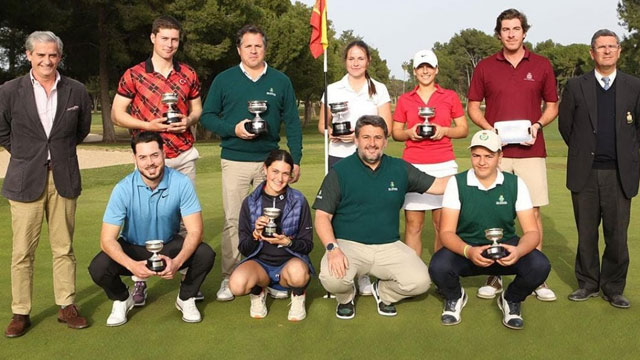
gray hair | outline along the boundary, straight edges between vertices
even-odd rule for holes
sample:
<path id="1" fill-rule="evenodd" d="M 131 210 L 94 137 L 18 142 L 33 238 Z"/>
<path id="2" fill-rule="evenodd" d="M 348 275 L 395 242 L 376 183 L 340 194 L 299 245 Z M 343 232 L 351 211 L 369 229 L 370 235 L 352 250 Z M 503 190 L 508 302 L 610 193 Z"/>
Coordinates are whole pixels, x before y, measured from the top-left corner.
<path id="1" fill-rule="evenodd" d="M 63 44 L 62 40 L 51 31 L 34 31 L 26 38 L 25 45 L 26 50 L 30 52 L 34 51 L 34 42 L 51 42 L 56 43 L 59 55 L 62 55 L 63 51 Z"/>
<path id="2" fill-rule="evenodd" d="M 388 135 L 388 128 L 386 123 L 384 119 L 377 115 L 362 115 L 357 121 L 355 127 L 355 136 L 358 137 L 360 130 L 363 126 L 369 125 L 383 129 L 385 137 L 385 139 Z"/>
<path id="3" fill-rule="evenodd" d="M 596 31 L 592 37 L 591 40 L 591 47 L 594 48 L 596 40 L 600 37 L 615 37 L 618 45 L 620 44 L 620 40 L 617 34 L 614 32 L 610 30 L 606 29 L 601 29 L 597 31 Z"/>

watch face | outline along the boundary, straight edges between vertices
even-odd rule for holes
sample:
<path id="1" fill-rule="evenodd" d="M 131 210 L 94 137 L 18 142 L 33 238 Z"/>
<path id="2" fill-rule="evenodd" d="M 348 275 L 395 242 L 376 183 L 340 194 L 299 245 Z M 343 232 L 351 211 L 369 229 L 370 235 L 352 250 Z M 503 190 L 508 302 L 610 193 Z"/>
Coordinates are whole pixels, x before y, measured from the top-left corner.
<path id="1" fill-rule="evenodd" d="M 335 247 L 335 243 L 331 243 L 329 244 L 328 244 L 326 248 L 328 252 L 329 251 L 330 251 L 334 249 Z"/>

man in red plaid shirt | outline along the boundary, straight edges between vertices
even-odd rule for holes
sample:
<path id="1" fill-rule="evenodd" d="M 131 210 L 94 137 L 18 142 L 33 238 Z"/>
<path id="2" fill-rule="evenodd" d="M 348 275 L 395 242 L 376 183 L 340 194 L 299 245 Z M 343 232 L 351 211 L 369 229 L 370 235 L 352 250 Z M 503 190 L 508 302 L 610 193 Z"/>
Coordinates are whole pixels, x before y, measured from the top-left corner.
<path id="1" fill-rule="evenodd" d="M 195 140 L 191 127 L 197 123 L 202 112 L 202 106 L 200 94 L 201 86 L 195 70 L 189 66 L 173 59 L 179 47 L 182 30 L 180 23 L 172 16 L 162 16 L 153 21 L 150 39 L 153 45 L 153 51 L 150 58 L 128 69 L 120 79 L 117 91 L 112 105 L 111 118 L 114 124 L 133 130 L 134 134 L 143 131 L 152 131 L 159 132 L 164 141 L 165 164 L 170 167 L 188 176 L 195 185 L 195 161 L 200 157 L 197 149 L 193 145 Z M 166 124 L 167 119 L 164 115 L 169 107 L 161 101 L 164 93 L 172 93 L 177 95 L 178 101 L 175 106 L 180 114 L 181 121 Z M 135 306 L 144 306 L 146 301 L 146 283 L 143 279 L 133 276 L 134 286 L 132 293 Z M 205 299 L 199 290 L 195 300 Z M 185 227 L 181 223 L 181 235 Z"/>

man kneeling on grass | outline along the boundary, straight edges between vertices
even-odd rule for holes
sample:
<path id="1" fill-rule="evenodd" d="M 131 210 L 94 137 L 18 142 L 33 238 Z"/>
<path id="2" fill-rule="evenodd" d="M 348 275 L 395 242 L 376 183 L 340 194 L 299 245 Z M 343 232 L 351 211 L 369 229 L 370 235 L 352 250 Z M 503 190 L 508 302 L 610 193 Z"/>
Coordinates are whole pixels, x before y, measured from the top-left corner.
<path id="1" fill-rule="evenodd" d="M 145 279 L 155 275 L 171 280 L 178 270 L 189 267 L 182 284 L 175 305 L 182 313 L 184 322 L 201 322 L 201 316 L 195 304 L 195 296 L 213 265 L 215 253 L 202 239 L 203 224 L 200 204 L 191 181 L 186 175 L 165 166 L 162 137 L 156 132 L 141 132 L 134 137 L 131 142 L 137 169 L 118 183 L 113 190 L 104 215 L 100 242 L 102 251 L 90 262 L 89 271 L 94 282 L 103 288 L 109 298 L 114 301 L 111 313 L 107 320 L 107 326 L 118 326 L 127 322 L 127 313 L 134 305 L 133 298 L 119 276 L 134 276 Z M 147 260 L 153 255 L 145 249 L 145 241 L 158 239 L 163 241 L 164 245 L 159 255 L 166 263 L 165 269 L 158 272 L 151 271 L 147 266 Z M 187 233 L 184 238 L 179 234 L 182 219 Z"/>
<path id="2" fill-rule="evenodd" d="M 498 166 L 502 157 L 501 140 L 495 132 L 483 129 L 473 136 L 470 146 L 472 169 L 450 178 L 444 194 L 440 236 L 444 247 L 433 255 L 429 268 L 430 276 L 444 298 L 444 309 L 441 319 L 443 325 L 455 325 L 461 321 L 461 311 L 469 298 L 459 282 L 459 276 L 492 275 L 517 275 L 504 294 L 498 297 L 497 303 L 503 314 L 503 324 L 510 329 L 522 329 L 524 324 L 521 314 L 521 302 L 546 280 L 550 270 L 550 263 L 544 254 L 535 249 L 540 240 L 529 192 L 523 181 L 515 175 L 499 171 Z M 485 237 L 485 229 L 501 228 L 503 233 L 501 244 L 507 252 L 507 256 L 494 260 L 483 255 L 492 242 Z M 524 233 L 520 239 L 515 232 L 515 221 L 516 215 Z"/>

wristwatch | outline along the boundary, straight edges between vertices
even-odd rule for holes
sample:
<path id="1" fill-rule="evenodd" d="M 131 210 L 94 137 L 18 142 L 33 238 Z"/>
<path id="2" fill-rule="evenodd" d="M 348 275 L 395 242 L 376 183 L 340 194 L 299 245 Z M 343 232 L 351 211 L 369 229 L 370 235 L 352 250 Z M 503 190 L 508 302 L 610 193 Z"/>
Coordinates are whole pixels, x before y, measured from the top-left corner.
<path id="1" fill-rule="evenodd" d="M 326 246 L 326 250 L 329 252 L 335 250 L 333 249 L 339 248 L 338 244 L 333 242 L 331 243 L 330 243 Z"/>

